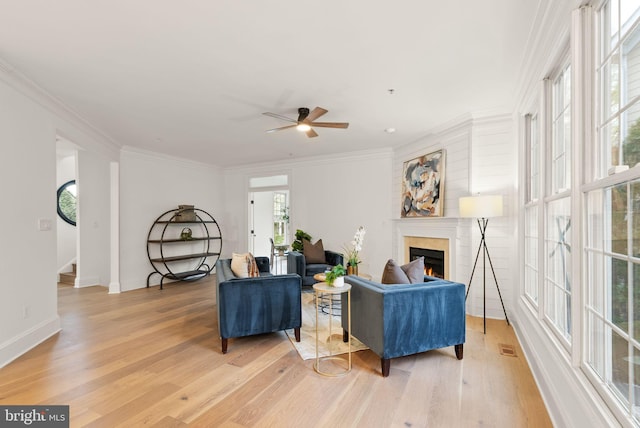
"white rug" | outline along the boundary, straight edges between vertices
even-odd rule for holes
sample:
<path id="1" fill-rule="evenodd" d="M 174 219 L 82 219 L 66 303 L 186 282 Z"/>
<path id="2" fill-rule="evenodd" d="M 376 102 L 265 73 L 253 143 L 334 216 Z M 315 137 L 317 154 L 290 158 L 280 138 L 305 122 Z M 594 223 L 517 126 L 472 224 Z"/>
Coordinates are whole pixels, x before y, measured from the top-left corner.
<path id="1" fill-rule="evenodd" d="M 316 331 L 315 327 L 316 319 L 315 313 L 316 309 L 314 298 L 314 293 L 310 293 L 302 293 L 302 315 L 301 338 L 301 342 L 296 342 L 293 328 L 285 331 L 291 342 L 303 360 L 316 359 Z M 321 311 L 318 315 L 319 330 L 318 332 L 319 356 L 337 355 L 348 352 L 348 344 L 342 341 L 343 333 L 340 316 L 333 316 L 332 324 L 331 343 L 331 354 L 329 347 L 329 320 L 330 316 Z M 352 337 L 351 344 L 351 351 L 354 352 L 368 348 L 357 339 Z M 340 313 L 339 309 L 334 308 L 334 312 Z"/>

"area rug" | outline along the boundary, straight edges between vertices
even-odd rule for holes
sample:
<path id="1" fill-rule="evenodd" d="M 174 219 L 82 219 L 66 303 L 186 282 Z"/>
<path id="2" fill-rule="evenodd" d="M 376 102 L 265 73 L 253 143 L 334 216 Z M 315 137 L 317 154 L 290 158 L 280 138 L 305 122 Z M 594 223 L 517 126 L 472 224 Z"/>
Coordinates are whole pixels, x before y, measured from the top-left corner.
<path id="1" fill-rule="evenodd" d="M 301 342 L 296 342 L 293 329 L 285 330 L 288 337 L 300 356 L 303 360 L 316 359 L 316 327 L 315 329 L 316 317 L 315 315 L 316 307 L 314 298 L 316 293 L 311 292 L 302 294 L 302 317 L 301 338 Z M 348 344 L 342 341 L 343 333 L 340 316 L 333 315 L 331 338 L 331 355 L 329 347 L 329 320 L 330 316 L 321 310 L 318 315 L 319 331 L 318 329 L 319 356 L 323 356 L 343 354 L 348 352 Z M 352 337 L 351 346 L 351 351 L 354 352 L 361 350 L 368 349 L 368 347 L 355 338 Z"/>

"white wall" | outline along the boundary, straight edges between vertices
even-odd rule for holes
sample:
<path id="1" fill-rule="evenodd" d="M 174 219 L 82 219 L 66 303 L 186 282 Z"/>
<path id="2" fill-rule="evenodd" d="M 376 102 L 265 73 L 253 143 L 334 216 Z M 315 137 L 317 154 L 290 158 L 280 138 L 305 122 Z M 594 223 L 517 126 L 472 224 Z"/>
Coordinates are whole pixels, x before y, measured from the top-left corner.
<path id="1" fill-rule="evenodd" d="M 149 230 L 156 219 L 166 211 L 176 208 L 181 204 L 190 204 L 211 214 L 221 226 L 223 242 L 223 249 L 227 246 L 226 239 L 227 224 L 220 219 L 227 208 L 227 202 L 223 198 L 222 175 L 219 168 L 199 163 L 127 148 L 121 152 L 120 169 L 120 281 L 122 291 L 145 287 L 147 276 L 153 271 L 147 256 L 146 243 Z M 160 279 L 159 275 L 152 275 L 151 285 L 159 284 Z M 243 201 L 246 206 L 246 192 Z"/>
<path id="2" fill-rule="evenodd" d="M 93 151 L 113 160 L 115 156 L 114 143 L 81 120 L 23 77 L 0 62 L 0 144 L 2 151 L 3 166 L 0 170 L 0 179 L 6 184 L 5 197 L 11 204 L 0 211 L 0 225 L 4 244 L 0 248 L 0 265 L 5 273 L 0 288 L 0 367 L 60 330 L 60 323 L 57 313 L 57 257 L 56 253 L 57 227 L 56 196 L 56 136 L 61 135 L 77 144 L 80 148 Z M 41 219 L 50 222 L 51 230 L 40 231 L 38 225 Z"/>
<path id="3" fill-rule="evenodd" d="M 396 258 L 404 262 L 402 236 L 444 237 L 450 240 L 450 279 L 468 285 L 480 239 L 479 229 L 474 219 L 459 218 L 458 198 L 479 193 L 503 195 L 505 203 L 505 217 L 491 219 L 487 231 L 487 242 L 503 299 L 508 312 L 514 305 L 515 288 L 517 271 L 509 268 L 515 264 L 517 246 L 514 229 L 517 216 L 513 210 L 516 194 L 517 170 L 517 152 L 511 117 L 506 115 L 479 117 L 466 116 L 453 121 L 414 143 L 397 148 L 394 153 L 392 197 L 396 231 L 393 244 L 397 251 Z M 440 218 L 400 218 L 401 201 L 400 196 L 402 170 L 404 162 L 441 149 L 445 150 L 444 215 Z M 482 258 L 479 259 L 467 301 L 467 313 L 477 316 L 483 316 Z M 490 268 L 487 262 L 487 317 L 504 319 L 504 314 Z"/>
<path id="4" fill-rule="evenodd" d="M 71 269 L 70 263 L 75 261 L 77 256 L 77 227 L 66 222 L 58 215 L 56 215 L 57 237 L 57 262 L 56 266 L 58 272 L 69 272 Z M 56 184 L 57 188 L 69 181 L 76 179 L 76 159 L 75 155 L 70 155 L 58 159 L 56 171 L 57 175 Z"/>
<path id="5" fill-rule="evenodd" d="M 78 189 L 78 202 L 77 225 L 79 236 L 76 285 L 78 287 L 97 285 L 107 286 L 110 281 L 110 200 L 109 196 L 110 188 L 110 165 L 109 160 L 100 154 L 80 149 L 77 153 L 78 161 L 77 185 Z"/>
<path id="6" fill-rule="evenodd" d="M 225 169 L 225 223 L 234 231 L 227 241 L 225 253 L 228 258 L 232 252 L 246 251 L 248 231 L 246 226 L 248 177 L 284 174 L 290 174 L 290 230 L 292 236 L 297 228 L 310 233 L 314 242 L 321 237 L 325 249 L 342 252 L 343 247 L 352 241 L 357 228 L 362 225 L 367 230 L 361 255 L 360 271 L 368 273 L 380 278 L 385 263 L 393 254 L 391 243 L 391 205 L 390 200 L 391 152 L 387 150 L 342 154 L 333 156 Z"/>
<path id="7" fill-rule="evenodd" d="M 4 161 L 0 173 L 0 181 L 5 184 L 3 195 L 4 204 L 0 212 L 0 229 L 4 245 L 0 246 L 0 263 L 3 273 L 3 278 L 0 284 L 0 367 L 15 357 L 59 330 L 60 324 L 57 313 L 56 276 L 56 157 L 55 134 L 51 121 L 44 109 L 0 81 L 0 143 Z M 44 219 L 52 223 L 49 231 L 38 231 L 38 219 Z"/>

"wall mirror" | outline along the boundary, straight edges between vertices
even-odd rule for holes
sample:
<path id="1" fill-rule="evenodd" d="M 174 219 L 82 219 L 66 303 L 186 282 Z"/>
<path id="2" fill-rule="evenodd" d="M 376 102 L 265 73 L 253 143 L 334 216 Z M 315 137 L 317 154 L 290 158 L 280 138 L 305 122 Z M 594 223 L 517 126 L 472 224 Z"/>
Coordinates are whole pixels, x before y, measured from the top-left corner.
<path id="1" fill-rule="evenodd" d="M 66 222 L 76 227 L 77 190 L 77 188 L 75 180 L 71 180 L 59 187 L 57 191 L 57 211 L 59 216 Z"/>

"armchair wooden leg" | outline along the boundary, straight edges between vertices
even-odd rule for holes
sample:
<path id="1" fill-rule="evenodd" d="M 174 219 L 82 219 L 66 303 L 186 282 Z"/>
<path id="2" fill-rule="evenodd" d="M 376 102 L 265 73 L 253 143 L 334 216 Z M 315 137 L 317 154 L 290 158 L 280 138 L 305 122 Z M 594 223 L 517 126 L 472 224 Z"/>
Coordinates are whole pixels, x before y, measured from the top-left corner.
<path id="1" fill-rule="evenodd" d="M 454 346 L 455 350 L 455 353 L 458 360 L 462 360 L 463 358 L 463 344 L 459 344 Z"/>
<path id="2" fill-rule="evenodd" d="M 300 342 L 301 341 L 300 330 L 301 332 L 300 327 L 296 327 L 298 328 L 294 328 L 294 333 L 296 342 Z"/>
<path id="3" fill-rule="evenodd" d="M 387 377 L 389 376 L 390 368 L 390 359 L 381 358 L 382 373 L 383 377 Z"/>
<path id="4" fill-rule="evenodd" d="M 346 343 L 349 341 L 349 332 L 347 330 L 343 329 L 343 342 Z"/>
<path id="5" fill-rule="evenodd" d="M 228 343 L 228 339 L 226 338 L 221 338 L 222 348 L 222 353 L 225 354 L 227 353 Z"/>

